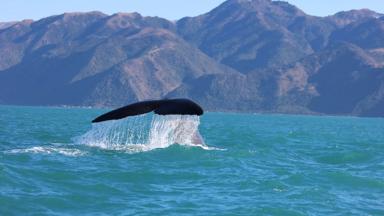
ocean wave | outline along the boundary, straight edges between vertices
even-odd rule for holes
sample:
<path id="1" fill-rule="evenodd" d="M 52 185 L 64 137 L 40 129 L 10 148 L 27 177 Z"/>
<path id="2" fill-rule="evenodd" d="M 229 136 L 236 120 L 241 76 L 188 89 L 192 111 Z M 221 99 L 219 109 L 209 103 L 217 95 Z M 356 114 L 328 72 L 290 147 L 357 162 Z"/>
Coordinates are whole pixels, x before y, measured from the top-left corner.
<path id="1" fill-rule="evenodd" d="M 34 147 L 22 149 L 14 149 L 6 151 L 5 152 L 5 153 L 14 154 L 23 154 L 27 153 L 38 154 L 61 154 L 61 155 L 74 157 L 78 156 L 82 156 L 86 154 L 87 153 L 78 149 L 67 148 L 59 147 L 50 147 L 40 146 L 36 146 Z"/>
<path id="2" fill-rule="evenodd" d="M 224 151 L 227 149 L 223 149 L 214 147 L 210 147 L 206 145 L 198 144 L 179 144 L 159 145 L 138 144 L 114 144 L 98 142 L 88 142 L 90 143 L 83 144 L 90 147 L 93 147 L 105 150 L 118 151 L 120 151 L 128 153 L 137 153 L 151 151 L 157 149 L 165 149 L 171 146 L 176 145 L 177 145 L 189 148 L 189 147 L 194 148 L 200 148 L 204 150 L 215 150 Z"/>

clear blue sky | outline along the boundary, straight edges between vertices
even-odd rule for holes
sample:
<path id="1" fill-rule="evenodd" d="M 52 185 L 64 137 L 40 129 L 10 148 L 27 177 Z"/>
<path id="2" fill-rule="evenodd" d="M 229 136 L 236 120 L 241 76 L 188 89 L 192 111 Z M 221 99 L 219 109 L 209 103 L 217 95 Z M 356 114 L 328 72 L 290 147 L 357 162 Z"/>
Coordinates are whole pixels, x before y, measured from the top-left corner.
<path id="1" fill-rule="evenodd" d="M 174 20 L 178 19 L 185 16 L 195 16 L 206 12 L 217 6 L 225 0 L 1 0 L 0 17 L 0 22 L 19 20 L 30 18 L 35 20 L 44 17 L 65 12 L 69 12 L 80 11 L 80 12 L 97 10 L 108 14 L 112 14 L 118 12 L 131 12 L 135 11 L 148 16 L 158 16 Z M 384 13 L 384 0 L 286 0 L 290 3 L 296 5 L 307 13 L 313 15 L 324 16 L 332 14 L 339 11 L 354 9 L 367 8 Z"/>

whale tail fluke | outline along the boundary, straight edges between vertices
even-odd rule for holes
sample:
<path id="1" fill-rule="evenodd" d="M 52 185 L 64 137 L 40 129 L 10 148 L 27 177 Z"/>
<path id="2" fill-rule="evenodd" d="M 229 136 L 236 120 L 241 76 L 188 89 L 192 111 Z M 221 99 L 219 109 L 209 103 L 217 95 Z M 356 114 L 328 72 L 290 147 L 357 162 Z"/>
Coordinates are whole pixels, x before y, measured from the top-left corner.
<path id="1" fill-rule="evenodd" d="M 203 109 L 196 103 L 188 99 L 165 99 L 161 100 L 157 100 L 145 101 L 131 104 L 117 109 L 104 114 L 94 119 L 91 123 L 95 123 L 112 120 L 116 120 L 131 116 L 139 115 L 147 113 L 154 111 L 157 115 L 196 115 L 200 116 L 204 113 Z"/>

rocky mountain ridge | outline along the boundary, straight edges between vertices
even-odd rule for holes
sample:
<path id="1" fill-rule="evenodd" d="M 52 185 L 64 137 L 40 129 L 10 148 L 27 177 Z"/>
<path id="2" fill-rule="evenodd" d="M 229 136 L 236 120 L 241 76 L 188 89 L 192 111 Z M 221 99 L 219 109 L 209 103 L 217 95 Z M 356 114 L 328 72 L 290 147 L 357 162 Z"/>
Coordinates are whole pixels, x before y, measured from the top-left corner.
<path id="1" fill-rule="evenodd" d="M 189 17 L 173 22 L 157 17 L 144 17 L 137 13 L 118 13 L 110 16 L 100 12 L 70 13 L 48 17 L 37 21 L 27 20 L 0 26 L 0 104 L 37 105 L 114 106 L 123 105 L 134 101 L 167 97 L 189 97 L 202 104 L 205 109 L 213 111 L 302 113 L 313 113 L 339 115 L 384 116 L 384 19 L 381 14 L 365 9 L 342 12 L 326 17 L 311 16 L 294 6 L 282 1 L 258 0 L 228 0 L 208 13 L 195 17 Z"/>

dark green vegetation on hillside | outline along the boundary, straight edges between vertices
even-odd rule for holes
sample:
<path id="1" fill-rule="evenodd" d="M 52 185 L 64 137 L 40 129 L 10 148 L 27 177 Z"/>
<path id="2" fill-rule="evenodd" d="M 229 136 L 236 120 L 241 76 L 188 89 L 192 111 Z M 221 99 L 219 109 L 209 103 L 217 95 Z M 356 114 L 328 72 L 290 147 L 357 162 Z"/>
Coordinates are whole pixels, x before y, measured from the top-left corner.
<path id="1" fill-rule="evenodd" d="M 136 13 L 127 14 L 121 13 L 108 16 L 99 12 L 62 14 L 35 21 L 27 20 L 15 23 L 0 24 L 0 103 L 28 105 L 64 105 L 117 106 L 140 100 L 167 97 L 188 97 L 195 100 L 209 110 L 258 112 L 313 113 L 372 116 L 384 116 L 384 19 L 381 14 L 367 10 L 356 10 L 338 13 L 332 16 L 324 17 L 311 16 L 285 2 L 265 0 L 229 0 L 210 12 L 201 16 L 184 18 L 174 23 L 158 17 L 143 17 Z"/>

